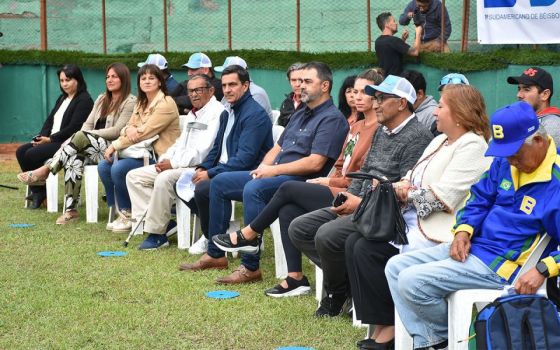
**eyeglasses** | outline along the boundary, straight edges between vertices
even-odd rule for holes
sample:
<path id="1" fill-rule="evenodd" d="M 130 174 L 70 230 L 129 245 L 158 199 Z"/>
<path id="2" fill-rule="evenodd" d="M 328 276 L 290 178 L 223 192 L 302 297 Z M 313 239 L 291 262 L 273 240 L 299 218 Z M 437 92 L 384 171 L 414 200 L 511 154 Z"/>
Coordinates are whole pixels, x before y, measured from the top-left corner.
<path id="1" fill-rule="evenodd" d="M 202 94 L 205 90 L 211 88 L 209 87 L 197 87 L 199 88 L 191 89 L 187 89 L 188 96 L 189 95 L 198 95 Z"/>
<path id="2" fill-rule="evenodd" d="M 375 100 L 380 106 L 384 101 L 385 100 L 391 98 L 396 98 L 400 99 L 401 97 L 396 95 L 390 94 L 380 94 L 378 95 L 372 96 L 373 100 Z"/>

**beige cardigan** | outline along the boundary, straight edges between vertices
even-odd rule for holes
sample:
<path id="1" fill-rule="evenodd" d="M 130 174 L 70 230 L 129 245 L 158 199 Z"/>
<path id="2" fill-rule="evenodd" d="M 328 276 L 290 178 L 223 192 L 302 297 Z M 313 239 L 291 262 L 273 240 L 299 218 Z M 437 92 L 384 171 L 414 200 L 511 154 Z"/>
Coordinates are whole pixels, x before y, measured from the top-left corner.
<path id="1" fill-rule="evenodd" d="M 133 144 L 126 135 L 126 127 L 133 126 L 138 128 L 141 135 L 139 142 L 148 139 L 159 134 L 159 138 L 154 142 L 153 146 L 155 151 L 158 156 L 163 154 L 176 140 L 180 134 L 179 117 L 177 107 L 173 99 L 159 91 L 155 98 L 145 110 L 141 109 L 138 103 L 135 106 L 131 117 L 125 128 L 121 129 L 121 136 L 111 144 L 117 151 L 125 148 Z"/>
<path id="2" fill-rule="evenodd" d="M 434 212 L 424 218 L 418 218 L 418 226 L 420 230 L 428 240 L 441 243 L 451 241 L 453 237 L 451 230 L 454 224 L 456 211 L 463 206 L 471 186 L 478 181 L 482 174 L 489 166 L 492 159 L 484 156 L 487 144 L 483 137 L 468 131 L 451 145 L 447 146 L 442 145 L 447 141 L 447 136 L 442 134 L 433 139 L 425 150 L 418 163 L 433 154 L 435 155 L 429 160 L 421 180 L 421 187 L 431 189 L 434 194 L 446 207 L 446 211 Z M 405 178 L 411 181 L 415 167 L 407 173 Z"/>
<path id="3" fill-rule="evenodd" d="M 115 112 L 107 116 L 104 129 L 94 130 L 95 125 L 101 116 L 101 102 L 102 98 L 106 94 L 100 94 L 95 102 L 92 110 L 87 119 L 84 123 L 81 128 L 82 131 L 88 131 L 89 133 L 97 135 L 109 141 L 113 141 L 119 137 L 120 132 L 128 122 L 132 114 L 136 101 L 136 97 L 133 95 L 129 95 L 121 104 Z"/>

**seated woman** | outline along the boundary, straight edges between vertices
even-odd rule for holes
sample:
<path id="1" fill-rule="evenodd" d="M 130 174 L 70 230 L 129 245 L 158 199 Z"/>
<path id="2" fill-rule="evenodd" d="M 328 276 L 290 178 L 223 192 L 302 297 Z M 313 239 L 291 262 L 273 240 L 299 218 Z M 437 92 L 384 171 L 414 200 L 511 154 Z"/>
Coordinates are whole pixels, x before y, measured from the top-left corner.
<path id="1" fill-rule="evenodd" d="M 336 194 L 346 190 L 351 180 L 345 177 L 345 173 L 359 170 L 370 147 L 373 137 L 378 125 L 376 113 L 373 107 L 373 98 L 365 93 L 365 85 L 380 84 L 384 77 L 378 73 L 376 69 L 370 69 L 358 75 L 353 86 L 356 102 L 357 111 L 364 114 L 364 118 L 352 125 L 342 152 L 335 165 L 335 172 L 328 178 L 311 179 L 306 182 L 288 181 L 281 186 L 268 204 L 256 219 L 240 231 L 247 241 L 252 241 L 279 217 L 283 248 L 286 256 L 288 271 L 287 278 L 274 287 L 265 291 L 266 295 L 274 297 L 286 297 L 307 294 L 310 290 L 309 282 L 302 272 L 302 259 L 301 252 L 294 247 L 288 235 L 288 227 L 294 218 L 317 209 L 326 207 L 331 205 Z M 229 233 L 232 243 L 237 244 L 237 233 Z M 234 250 L 242 250 L 243 246 L 239 244 Z"/>
<path id="2" fill-rule="evenodd" d="M 86 121 L 82 126 L 81 131 L 77 132 L 56 152 L 51 160 L 47 161 L 47 164 L 32 171 L 35 178 L 40 181 L 44 181 L 47 177 L 49 172 L 55 174 L 63 168 L 65 169 L 65 212 L 57 219 L 56 224 L 65 224 L 78 219 L 77 204 L 80 193 L 84 164 L 96 164 L 102 159 L 110 141 L 115 140 L 119 135 L 120 130 L 124 127 L 130 118 L 137 98 L 130 94 L 130 73 L 126 65 L 122 63 L 113 63 L 106 68 L 106 91 L 98 97 L 94 104 L 93 108 Z M 21 173 L 19 177 L 24 177 Z"/>
<path id="3" fill-rule="evenodd" d="M 152 143 L 156 156 L 161 155 L 173 144 L 180 134 L 179 117 L 176 105 L 172 98 L 167 95 L 165 80 L 161 71 L 156 65 L 146 64 L 139 69 L 137 78 L 138 96 L 132 115 L 126 126 L 120 132 L 120 136 L 107 147 L 102 160 L 98 166 L 98 171 L 106 192 L 108 206 L 113 207 L 118 204 L 119 216 L 115 221 L 107 225 L 107 229 L 116 232 L 128 232 L 131 228 L 131 204 L 126 185 L 126 174 L 131 170 L 144 165 L 143 158 L 125 158 L 119 157 L 116 161 L 115 153 L 135 144 L 158 135 L 158 139 Z M 155 163 L 155 159 L 150 159 L 151 164 Z"/>
<path id="4" fill-rule="evenodd" d="M 75 64 L 68 64 L 56 71 L 59 79 L 61 94 L 57 100 L 54 107 L 45 121 L 39 134 L 33 138 L 32 142 L 24 144 L 17 149 L 16 156 L 21 169 L 24 173 L 18 174 L 18 179 L 30 186 L 31 195 L 25 198 L 31 201 L 30 209 L 38 209 L 46 198 L 45 179 L 38 179 L 32 170 L 42 166 L 44 162 L 51 158 L 60 147 L 62 143 L 80 128 L 92 109 L 93 102 L 88 92 L 81 70 Z"/>
<path id="5" fill-rule="evenodd" d="M 356 75 L 352 75 L 345 78 L 339 90 L 338 99 L 338 108 L 343 114 L 346 118 L 350 126 L 351 126 L 360 119 L 358 117 L 358 112 L 355 103 L 354 84 L 356 79 Z M 382 75 L 379 71 L 378 73 Z"/>
<path id="6" fill-rule="evenodd" d="M 392 346 L 394 335 L 394 306 L 384 272 L 385 266 L 389 258 L 399 253 L 399 248 L 403 251 L 430 247 L 452 239 L 451 228 L 453 224 L 456 211 L 463 205 L 470 188 L 480 177 L 489 164 L 489 160 L 484 157 L 489 137 L 489 126 L 483 97 L 474 87 L 465 85 L 449 85 L 444 88 L 438 105 L 434 111 L 438 131 L 443 133 L 432 140 L 417 163 L 405 178 L 393 185 L 399 200 L 404 206 L 403 215 L 408 227 L 407 237 L 409 244 L 399 247 L 391 243 L 368 241 L 359 232 L 352 235 L 346 240 L 345 253 L 347 267 L 356 317 L 364 323 L 376 325 L 372 338 L 357 342 L 360 349 L 388 349 Z"/>

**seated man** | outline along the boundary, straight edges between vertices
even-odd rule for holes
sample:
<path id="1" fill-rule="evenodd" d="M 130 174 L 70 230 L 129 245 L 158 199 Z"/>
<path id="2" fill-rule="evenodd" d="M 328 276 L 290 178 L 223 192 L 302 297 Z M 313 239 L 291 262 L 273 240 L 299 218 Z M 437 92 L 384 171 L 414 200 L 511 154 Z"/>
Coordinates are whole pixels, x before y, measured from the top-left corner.
<path id="1" fill-rule="evenodd" d="M 257 169 L 251 172 L 232 172 L 220 175 L 220 183 L 224 184 L 221 191 L 216 191 L 211 201 L 211 207 L 222 208 L 232 200 L 244 201 L 244 222 L 251 222 L 263 209 L 281 184 L 290 180 L 303 181 L 308 178 L 326 176 L 338 157 L 349 128 L 345 118 L 333 103 L 330 94 L 332 83 L 332 72 L 326 64 L 318 62 L 310 62 L 302 68 L 302 100 L 307 107 L 296 112 L 288 126 L 278 141 L 265 157 Z M 213 239 L 209 244 L 208 253 L 213 258 L 224 256 L 224 251 L 232 251 L 242 247 L 247 254 L 243 255 L 240 267 L 230 275 L 217 280 L 218 283 L 245 283 L 263 279 L 259 267 L 260 254 L 259 247 L 259 236 L 249 241 L 238 231 L 231 234 L 226 234 L 230 212 L 214 211 L 210 219 L 209 234 Z"/>
<path id="2" fill-rule="evenodd" d="M 315 312 L 316 317 L 333 317 L 339 315 L 346 299 L 349 286 L 344 255 L 346 238 L 356 231 L 352 221 L 352 214 L 360 203 L 372 180 L 360 180 L 354 179 L 345 193 L 347 200 L 338 207 L 328 207 L 311 212 L 293 220 L 289 228 L 289 236 L 295 246 L 318 266 L 323 269 L 324 286 L 327 296 L 322 300 L 319 309 Z M 378 123 L 383 126 L 377 128 L 368 153 L 360 171 L 384 175 L 393 182 L 399 181 L 415 164 L 432 138 L 430 131 L 420 123 L 413 112 L 413 104 L 416 98 L 414 88 L 406 79 L 390 75 L 379 85 L 368 85 L 365 89 L 366 94 L 374 96 L 373 107 L 376 111 Z"/>
<path id="3" fill-rule="evenodd" d="M 427 83 L 422 73 L 415 70 L 406 70 L 402 72 L 401 76 L 409 81 L 413 86 L 415 90 L 417 98 L 413 105 L 415 114 L 421 124 L 425 125 L 436 137 L 438 133 L 435 125 L 435 118 L 433 114 L 434 109 L 437 107 L 438 103 L 431 95 L 426 94 Z"/>
<path id="4" fill-rule="evenodd" d="M 250 83 L 249 89 L 253 99 L 263 107 L 269 116 L 272 122 L 273 118 L 271 104 L 267 92 L 263 88 L 256 84 L 251 80 Z M 216 66 L 215 69 L 216 72 L 222 72 L 226 68 L 232 65 L 239 65 L 244 69 L 248 71 L 248 67 L 245 60 L 238 56 L 228 56 L 225 60 L 222 66 Z M 225 105 L 229 102 L 225 98 L 221 102 Z"/>
<path id="5" fill-rule="evenodd" d="M 423 34 L 421 39 L 420 52 L 450 52 L 447 42 L 451 34 L 452 28 L 447 8 L 444 8 L 444 28 L 442 28 L 442 9 L 443 3 L 439 0 L 411 0 L 408 4 L 399 18 L 400 25 L 408 25 L 412 19 L 415 25 L 419 25 L 423 27 Z M 443 35 L 443 48 L 441 44 Z"/>
<path id="6" fill-rule="evenodd" d="M 215 192 L 224 190 L 223 185 L 220 181 L 220 174 L 235 171 L 246 171 L 254 169 L 258 166 L 265 155 L 272 147 L 272 124 L 266 111 L 253 99 L 249 90 L 250 80 L 248 72 L 240 66 L 232 65 L 223 70 L 221 79 L 224 95 L 228 103 L 220 117 L 220 126 L 212 148 L 208 155 L 201 164 L 197 166 L 195 175 L 190 178 L 181 177 L 178 182 L 176 188 L 181 186 L 186 182 L 192 181 L 196 186 L 194 192 L 194 199 L 186 203 L 200 219 L 201 231 L 208 238 L 209 224 L 217 224 L 210 221 L 211 212 L 217 211 L 221 213 L 227 210 L 229 219 L 231 212 L 231 203 L 213 202 L 216 198 Z M 181 264 L 178 269 L 185 270 L 226 269 L 228 262 L 224 255 L 219 250 L 216 259 L 205 253 L 196 264 Z M 224 208 L 215 207 L 223 204 Z"/>
<path id="7" fill-rule="evenodd" d="M 279 110 L 280 114 L 275 124 L 285 127 L 288 123 L 291 117 L 295 112 L 295 111 L 304 107 L 304 103 L 301 102 L 301 69 L 304 64 L 297 62 L 288 67 L 287 77 L 289 82 L 292 89 L 292 92 L 287 95 L 285 99 L 282 103 Z"/>
<path id="8" fill-rule="evenodd" d="M 510 84 L 518 85 L 518 91 L 517 96 L 518 100 L 527 102 L 533 107 L 538 117 L 540 122 L 545 128 L 547 132 L 554 140 L 556 144 L 560 145 L 560 109 L 551 105 L 551 100 L 553 93 L 553 78 L 547 71 L 539 67 L 530 67 L 523 72 L 519 77 L 508 77 L 506 81 Z"/>
<path id="9" fill-rule="evenodd" d="M 560 195 L 559 165 L 560 161 L 554 141 L 539 124 L 537 117 L 530 105 L 524 102 L 517 102 L 496 111 L 491 118 L 493 138 L 485 155 L 496 157 L 489 169 L 477 184 L 472 186 L 470 196 L 464 208 L 457 213 L 454 241 L 434 247 L 395 256 L 388 261 L 385 271 L 396 309 L 408 333 L 412 335 L 415 349 L 441 349 L 447 346 L 448 329 L 446 296 L 458 290 L 478 288 L 499 289 L 512 282 L 543 233 L 547 232 L 553 238 L 555 246 L 560 239 L 560 205 L 557 200 L 549 200 Z M 560 254 L 554 251 L 521 277 L 514 287 L 520 294 L 534 294 L 548 276 L 558 276 Z"/>
<path id="10" fill-rule="evenodd" d="M 223 97 L 223 94 L 220 80 L 215 77 L 212 67 L 212 63 L 209 57 L 205 54 L 201 52 L 198 52 L 191 55 L 186 63 L 182 65 L 182 68 L 186 69 L 188 79 L 197 74 L 205 74 L 210 78 L 211 84 L 214 88 L 214 95 L 217 100 L 221 101 Z M 186 80 L 180 84 L 175 91 L 169 91 L 169 95 L 172 96 L 176 103 L 179 110 L 179 114 L 183 115 L 188 113 L 193 107 L 187 92 L 187 88 L 188 80 Z"/>
<path id="11" fill-rule="evenodd" d="M 175 183 L 187 168 L 197 165 L 205 158 L 213 144 L 219 125 L 219 118 L 224 109 L 223 105 L 214 97 L 214 89 L 208 76 L 202 74 L 192 76 L 188 83 L 188 90 L 193 108 L 186 117 L 180 137 L 176 141 L 159 159 L 157 164 L 135 169 L 129 172 L 126 177 L 126 182 L 132 205 L 132 217 L 138 219 L 145 213 L 144 231 L 150 233 L 145 241 L 140 245 L 139 250 L 149 250 L 167 246 L 166 230 L 171 214 L 171 208 L 175 201 Z M 189 123 L 194 121 L 207 125 L 205 130 L 188 129 Z"/>

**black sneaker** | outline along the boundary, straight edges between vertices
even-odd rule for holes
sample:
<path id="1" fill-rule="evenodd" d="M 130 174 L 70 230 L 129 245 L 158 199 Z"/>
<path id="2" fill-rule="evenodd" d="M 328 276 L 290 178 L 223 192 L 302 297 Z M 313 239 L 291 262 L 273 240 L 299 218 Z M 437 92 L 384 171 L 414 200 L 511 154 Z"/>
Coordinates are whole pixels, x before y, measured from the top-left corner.
<path id="1" fill-rule="evenodd" d="M 219 247 L 222 251 L 229 252 L 240 252 L 252 254 L 256 254 L 259 250 L 259 241 L 258 236 L 251 240 L 246 240 L 241 231 L 241 230 L 236 231 L 237 237 L 237 244 L 233 244 L 230 239 L 230 233 L 216 235 L 212 237 L 214 244 Z"/>
<path id="2" fill-rule="evenodd" d="M 340 315 L 342 311 L 342 307 L 347 299 L 345 292 L 341 294 L 329 294 L 321 300 L 320 307 L 316 311 L 314 317 L 334 317 Z"/>
<path id="3" fill-rule="evenodd" d="M 265 291 L 265 295 L 278 298 L 281 297 L 290 297 L 295 296 L 304 295 L 309 293 L 311 289 L 308 279 L 304 276 L 301 280 L 297 280 L 288 276 L 286 280 L 288 288 L 284 288 L 281 284 L 279 284 Z"/>

